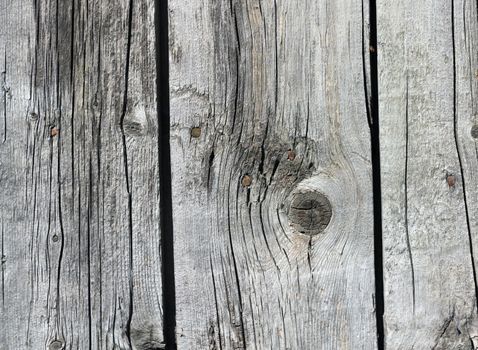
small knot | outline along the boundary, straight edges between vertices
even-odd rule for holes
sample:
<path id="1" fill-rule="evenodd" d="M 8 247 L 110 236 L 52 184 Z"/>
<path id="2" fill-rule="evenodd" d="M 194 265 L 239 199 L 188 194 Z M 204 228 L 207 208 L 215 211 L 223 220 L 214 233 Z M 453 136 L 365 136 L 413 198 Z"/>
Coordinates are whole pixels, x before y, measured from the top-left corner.
<path id="1" fill-rule="evenodd" d="M 289 211 L 289 220 L 292 227 L 299 233 L 310 235 L 315 235 L 323 232 L 330 222 L 332 215 L 332 207 L 328 199 L 324 194 L 314 191 L 294 194 Z"/>
<path id="2" fill-rule="evenodd" d="M 57 136 L 59 132 L 59 129 L 55 127 L 52 127 L 50 130 L 50 136 L 53 137 Z"/>
<path id="3" fill-rule="evenodd" d="M 478 139 L 478 124 L 476 124 L 472 126 L 471 131 L 471 135 L 474 139 Z"/>
<path id="4" fill-rule="evenodd" d="M 144 134 L 144 129 L 143 125 L 139 122 L 130 120 L 124 120 L 123 125 L 123 130 L 126 135 L 135 136 L 140 136 Z"/>
<path id="5" fill-rule="evenodd" d="M 201 128 L 199 127 L 192 127 L 190 132 L 191 136 L 191 137 L 195 138 L 199 138 L 201 135 Z"/>
<path id="6" fill-rule="evenodd" d="M 289 149 L 288 152 L 287 158 L 289 161 L 293 161 L 296 157 L 296 153 L 293 150 Z"/>
<path id="7" fill-rule="evenodd" d="M 450 174 L 449 176 L 448 174 L 446 181 L 447 179 L 447 183 L 449 187 L 454 187 L 456 182 L 456 180 L 455 176 Z"/>
<path id="8" fill-rule="evenodd" d="M 49 345 L 49 350 L 59 350 L 63 349 L 63 343 L 59 340 L 53 340 Z"/>
<path id="9" fill-rule="evenodd" d="M 250 175 L 247 174 L 243 176 L 241 182 L 242 186 L 246 188 L 251 186 L 252 182 L 252 179 Z"/>

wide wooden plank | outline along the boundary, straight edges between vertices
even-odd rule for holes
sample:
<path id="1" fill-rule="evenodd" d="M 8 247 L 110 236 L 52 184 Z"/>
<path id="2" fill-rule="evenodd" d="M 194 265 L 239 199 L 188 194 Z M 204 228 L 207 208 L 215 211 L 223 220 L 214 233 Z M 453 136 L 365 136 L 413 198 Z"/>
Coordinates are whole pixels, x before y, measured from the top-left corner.
<path id="1" fill-rule="evenodd" d="M 477 115 L 477 13 L 476 2 L 463 0 L 442 1 L 432 0 L 401 2 L 377 0 L 380 125 L 383 207 L 385 327 L 386 349 L 478 349 L 478 331 L 476 301 L 476 275 L 475 270 L 477 234 L 478 164 L 476 140 L 472 134 L 473 126 L 478 122 Z"/>
<path id="2" fill-rule="evenodd" d="M 174 232 L 177 310 L 177 342 L 180 349 L 376 349 L 376 330 L 374 308 L 373 227 L 370 134 L 367 112 L 368 5 L 356 0 L 296 1 L 271 0 L 229 1 L 170 0 L 171 132 Z"/>
<path id="3" fill-rule="evenodd" d="M 0 215 L 2 231 L 2 296 L 0 349 L 123 349 L 160 347 L 162 342 L 162 325 L 159 204 L 158 136 L 156 105 L 153 1 L 135 2 L 127 0 L 13 1 L 1 0 L 0 44 L 3 88 L 0 155 L 1 177 Z"/>

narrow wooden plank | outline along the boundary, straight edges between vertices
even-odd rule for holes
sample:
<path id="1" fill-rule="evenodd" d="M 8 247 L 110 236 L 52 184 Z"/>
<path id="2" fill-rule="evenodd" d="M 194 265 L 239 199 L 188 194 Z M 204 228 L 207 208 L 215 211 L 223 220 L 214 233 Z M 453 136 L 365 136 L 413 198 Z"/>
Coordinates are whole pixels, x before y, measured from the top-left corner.
<path id="1" fill-rule="evenodd" d="M 171 135 L 177 312 L 178 349 L 376 349 L 376 330 L 374 308 L 373 224 L 369 125 L 367 119 L 366 87 L 368 22 L 366 5 L 357 0 L 321 1 L 200 1 L 170 0 Z"/>
<path id="2" fill-rule="evenodd" d="M 472 124 L 476 122 L 476 65 L 477 31 L 476 2 L 463 0 L 445 1 L 430 0 L 410 2 L 394 2 L 379 0 L 377 4 L 379 53 L 378 57 L 383 209 L 385 315 L 386 349 L 477 349 L 476 284 L 472 253 L 477 234 L 476 200 L 478 195 L 476 142 L 471 135 Z"/>
<path id="3" fill-rule="evenodd" d="M 1 28 L 0 46 L 5 54 L 3 74 L 10 93 L 2 106 L 6 113 L 7 133 L 0 147 L 2 174 L 0 206 L 2 223 L 2 316 L 1 347 L 8 349 L 120 349 L 161 347 L 162 339 L 158 145 L 155 80 L 153 1 L 74 1 L 2 1 L 0 7 L 8 25 Z"/>
<path id="4" fill-rule="evenodd" d="M 0 344 L 7 348 L 26 348 L 28 343 L 44 344 L 45 332 L 41 335 L 39 329 L 46 330 L 46 318 L 38 316 L 40 309 L 31 305 L 32 300 L 46 306 L 46 282 L 40 284 L 31 282 L 37 281 L 39 276 L 44 277 L 45 258 L 39 261 L 36 251 L 31 242 L 37 235 L 36 225 L 40 224 L 39 219 L 33 224 L 32 213 L 28 211 L 27 190 L 32 192 L 32 181 L 39 182 L 40 171 L 37 172 L 37 178 L 33 180 L 32 174 L 26 171 L 27 163 L 34 160 L 26 155 L 31 147 L 27 147 L 27 139 L 29 119 L 37 117 L 29 114 L 29 101 L 31 97 L 30 76 L 32 57 L 31 47 L 34 40 L 34 15 L 30 0 L 10 2 L 1 0 L 0 5 L 0 57 L 0 179 L 1 279 Z M 38 209 L 43 211 L 44 204 Z M 32 132 L 37 132 L 35 127 Z M 26 220 L 27 215 L 31 220 Z"/>

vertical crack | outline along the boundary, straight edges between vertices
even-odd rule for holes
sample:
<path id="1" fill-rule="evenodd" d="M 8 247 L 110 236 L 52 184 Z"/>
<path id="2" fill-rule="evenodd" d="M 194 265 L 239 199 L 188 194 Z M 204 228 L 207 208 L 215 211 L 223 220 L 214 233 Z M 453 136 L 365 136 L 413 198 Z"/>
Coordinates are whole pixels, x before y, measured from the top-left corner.
<path id="1" fill-rule="evenodd" d="M 222 350 L 222 342 L 221 327 L 219 311 L 219 307 L 217 295 L 217 289 L 214 274 L 214 272 L 211 255 L 209 256 L 212 280 L 214 292 L 214 296 L 216 313 L 216 319 L 218 331 L 219 348 Z"/>
<path id="2" fill-rule="evenodd" d="M 365 40 L 365 25 L 364 0 L 362 0 L 361 6 L 362 14 L 362 58 L 363 76 L 364 90 L 366 106 L 367 119 L 369 127 L 372 128 L 372 118 L 370 108 L 370 103 L 369 90 L 367 76 L 366 58 L 367 46 Z"/>
<path id="3" fill-rule="evenodd" d="M 155 15 L 154 19 L 155 25 L 156 67 L 156 76 L 158 131 L 158 148 L 160 171 L 160 211 L 162 274 L 163 302 L 163 335 L 167 350 L 173 350 L 177 349 L 176 340 L 176 306 L 174 268 L 174 253 L 172 203 L 171 172 L 170 137 L 170 111 L 169 88 L 169 64 L 168 19 L 168 0 L 155 0 Z"/>
<path id="4" fill-rule="evenodd" d="M 4 68 L 2 72 L 1 71 L 3 80 L 2 86 L 3 94 L 3 113 L 4 129 L 4 133 L 2 143 L 5 143 L 7 138 L 7 97 L 8 97 L 10 93 L 10 89 L 7 85 L 6 74 L 7 76 L 7 54 L 6 47 L 5 45 L 4 54 Z"/>
<path id="5" fill-rule="evenodd" d="M 5 266 L 6 261 L 4 247 L 4 225 L 3 216 L 2 218 L 1 227 L 0 252 L 0 260 L 1 276 L 2 286 L 1 284 L 2 305 L 2 310 L 4 310 L 5 304 Z"/>
<path id="6" fill-rule="evenodd" d="M 122 110 L 120 121 L 120 126 L 122 139 L 123 157 L 125 176 L 127 194 L 128 216 L 129 249 L 129 316 L 127 321 L 126 334 L 131 346 L 131 323 L 134 310 L 133 297 L 134 299 L 133 282 L 133 235 L 132 212 L 132 194 L 130 180 L 130 174 L 128 166 L 128 157 L 126 136 L 124 128 L 124 121 L 127 111 L 128 97 L 129 75 L 131 48 L 132 27 L 133 9 L 133 0 L 129 0 L 129 4 L 127 22 L 128 26 L 127 31 L 126 59 L 125 64 L 125 77 L 124 75 L 125 83 Z"/>
<path id="7" fill-rule="evenodd" d="M 458 137 L 458 122 L 456 105 L 457 107 L 457 84 L 456 61 L 455 25 L 455 10 L 454 12 L 455 1 L 452 0 L 451 5 L 452 42 L 453 62 L 453 107 L 454 129 L 454 136 L 458 159 L 463 189 L 463 197 L 465 210 L 465 214 L 468 234 L 470 255 L 471 256 L 472 268 L 475 291 L 475 298 L 478 298 L 478 287 L 475 263 L 473 249 L 473 244 L 467 199 L 466 194 L 466 186 L 463 165 L 462 157 L 459 146 Z"/>
<path id="8" fill-rule="evenodd" d="M 406 241 L 408 252 L 411 271 L 412 285 L 412 292 L 413 314 L 415 314 L 416 297 L 415 286 L 415 272 L 411 247 L 410 242 L 409 230 L 408 223 L 408 167 L 409 145 L 409 93 L 408 74 L 407 72 L 406 83 L 406 107 L 405 111 L 406 123 L 406 130 L 405 153 L 405 182 L 404 186 L 405 198 L 404 208 L 405 214 L 405 223 Z"/>
<path id="9" fill-rule="evenodd" d="M 230 224 L 231 216 L 230 211 L 230 207 L 228 204 L 227 211 L 227 224 L 229 243 L 233 263 L 235 280 L 237 289 L 239 302 L 240 306 L 239 312 L 240 324 L 240 328 L 242 341 L 241 343 L 245 349 L 246 343 L 245 330 L 244 326 L 243 309 L 243 302 L 241 290 L 240 281 L 237 265 L 237 261 L 235 255 L 233 242 L 232 238 L 231 223 Z M 227 202 L 230 203 L 230 198 L 229 193 L 227 197 Z M 267 245 L 267 240 L 266 243 Z"/>
<path id="10" fill-rule="evenodd" d="M 379 125 L 379 113 L 378 80 L 377 53 L 377 21 L 376 0 L 369 0 L 369 12 L 370 30 L 369 34 L 370 54 L 370 81 L 371 85 L 370 106 L 371 149 L 373 189 L 374 235 L 374 259 L 375 281 L 375 309 L 377 333 L 377 350 L 383 350 L 385 347 L 384 330 L 384 322 L 383 318 L 384 312 L 384 293 L 383 270 L 383 244 L 382 217 L 380 160 Z"/>

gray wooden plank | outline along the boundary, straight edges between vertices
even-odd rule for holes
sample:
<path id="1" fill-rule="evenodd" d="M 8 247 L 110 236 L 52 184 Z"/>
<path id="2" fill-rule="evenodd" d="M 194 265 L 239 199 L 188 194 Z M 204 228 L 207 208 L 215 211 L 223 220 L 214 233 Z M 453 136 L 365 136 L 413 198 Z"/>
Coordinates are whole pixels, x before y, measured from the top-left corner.
<path id="1" fill-rule="evenodd" d="M 477 335 L 476 284 L 472 255 L 477 233 L 477 163 L 476 142 L 471 135 L 471 127 L 476 121 L 476 66 L 477 22 L 475 2 L 462 0 L 444 1 L 429 0 L 410 2 L 394 2 L 379 0 L 377 4 L 380 125 L 383 207 L 385 325 L 386 349 L 478 349 Z"/>
<path id="2" fill-rule="evenodd" d="M 29 203 L 25 199 L 27 192 L 27 180 L 30 193 L 33 181 L 38 183 L 43 172 L 39 170 L 35 178 L 24 170 L 28 162 L 34 160 L 26 154 L 32 147 L 27 147 L 26 137 L 32 128 L 28 125 L 29 114 L 31 55 L 31 41 L 35 39 L 31 34 L 34 28 L 34 16 L 30 1 L 17 1 L 11 4 L 3 0 L 0 4 L 0 49 L 1 53 L 0 66 L 0 134 L 0 181 L 1 268 L 1 280 L 0 343 L 4 348 L 8 343 L 10 348 L 24 348 L 25 340 L 39 344 L 44 342 L 44 338 L 37 330 L 46 328 L 46 318 L 37 316 L 40 310 L 29 307 L 32 299 L 46 306 L 46 283 L 38 284 L 31 283 L 44 275 L 45 259 L 38 260 L 37 250 L 30 244 L 37 231 L 33 222 L 28 223 L 25 217 L 33 215 L 28 210 Z M 38 210 L 42 210 L 46 207 L 42 205 Z M 17 147 L 20 142 L 24 147 Z M 33 133 L 38 132 L 33 128 Z"/>
<path id="3" fill-rule="evenodd" d="M 3 101 L 8 133 L 0 147 L 2 173 L 0 205 L 3 231 L 2 304 L 0 340 L 2 349 L 120 349 L 160 347 L 162 342 L 161 280 L 160 251 L 158 141 L 155 83 L 153 1 L 140 2 L 124 1 L 2 1 L 0 5 L 6 25 L 1 28 L 0 46 L 6 54 L 5 76 L 12 96 Z"/>
<path id="4" fill-rule="evenodd" d="M 373 228 L 370 138 L 367 111 L 365 71 L 368 77 L 368 10 L 365 3 L 354 0 L 324 1 L 201 1 L 170 0 L 171 132 L 174 231 L 178 349 L 376 349 L 376 335 L 374 304 Z M 316 193 L 324 194 L 330 203 L 332 215 L 325 231 L 319 224 L 329 221 L 326 200 Z"/>

